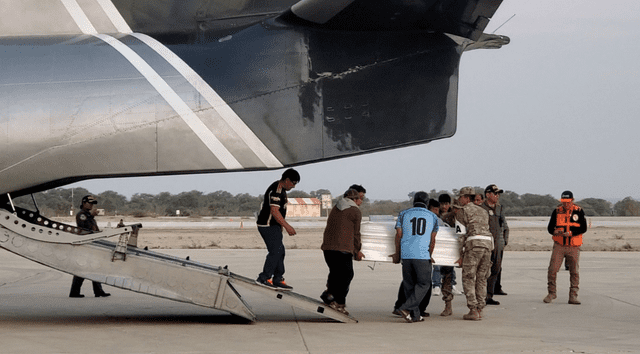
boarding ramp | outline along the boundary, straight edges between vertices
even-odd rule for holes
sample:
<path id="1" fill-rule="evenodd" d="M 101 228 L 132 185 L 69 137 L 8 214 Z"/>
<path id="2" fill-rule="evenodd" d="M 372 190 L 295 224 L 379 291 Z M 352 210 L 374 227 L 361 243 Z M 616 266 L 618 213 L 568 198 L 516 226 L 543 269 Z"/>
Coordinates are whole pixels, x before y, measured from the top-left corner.
<path id="1" fill-rule="evenodd" d="M 0 208 L 0 247 L 30 260 L 69 274 L 130 291 L 221 310 L 253 321 L 257 318 L 237 290 L 237 286 L 268 296 L 298 308 L 341 322 L 358 322 L 353 318 L 344 314 L 319 301 L 294 292 L 269 288 L 259 285 L 252 279 L 230 272 L 227 267 L 220 267 L 167 255 L 143 249 L 137 248 L 137 233 L 141 225 L 134 225 L 117 228 L 106 228 L 98 232 L 93 232 L 47 219 L 35 212 L 16 208 L 16 213 Z M 112 237 L 119 237 L 117 242 L 106 241 Z"/>

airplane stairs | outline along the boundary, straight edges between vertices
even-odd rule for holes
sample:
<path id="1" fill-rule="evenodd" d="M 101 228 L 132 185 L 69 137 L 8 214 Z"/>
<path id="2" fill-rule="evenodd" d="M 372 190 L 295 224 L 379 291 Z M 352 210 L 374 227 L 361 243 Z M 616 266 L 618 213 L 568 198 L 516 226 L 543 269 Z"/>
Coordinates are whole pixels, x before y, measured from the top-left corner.
<path id="1" fill-rule="evenodd" d="M 0 208 L 0 247 L 30 260 L 63 272 L 123 289 L 173 300 L 221 310 L 254 321 L 256 317 L 236 289 L 236 285 L 282 301 L 291 305 L 340 322 L 358 322 L 354 318 L 340 313 L 322 302 L 293 292 L 270 289 L 256 284 L 254 280 L 231 272 L 226 267 L 219 267 L 137 248 L 137 234 L 141 224 L 115 228 L 106 228 L 99 232 L 92 232 L 47 219 L 35 212 L 17 208 L 15 213 Z M 117 244 L 104 239 L 118 236 Z"/>

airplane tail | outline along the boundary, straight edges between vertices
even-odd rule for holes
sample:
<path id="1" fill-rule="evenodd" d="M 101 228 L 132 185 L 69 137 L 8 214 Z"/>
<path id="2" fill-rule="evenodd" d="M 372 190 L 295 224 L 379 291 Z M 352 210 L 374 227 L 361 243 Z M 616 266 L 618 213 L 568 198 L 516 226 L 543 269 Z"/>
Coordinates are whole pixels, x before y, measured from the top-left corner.
<path id="1" fill-rule="evenodd" d="M 5 72 L 0 80 L 0 106 L 3 112 L 0 127 L 0 193 L 26 194 L 90 178 L 274 169 L 422 143 L 454 135 L 456 128 L 459 60 L 465 49 L 481 47 L 482 29 L 501 1 L 475 0 L 460 8 L 441 0 L 438 6 L 463 20 L 438 24 L 456 37 L 433 28 L 438 21 L 425 22 L 432 10 L 418 8 L 405 21 L 395 22 L 376 6 L 367 20 L 356 20 L 368 8 L 363 1 L 337 0 L 331 2 L 343 4 L 339 11 L 322 15 L 311 10 L 323 2 L 304 0 L 290 10 L 232 30 L 207 30 L 204 21 L 195 33 L 177 35 L 170 32 L 143 34 L 133 15 L 115 16 L 116 8 L 105 9 L 117 33 L 105 33 L 95 30 L 109 21 L 92 21 L 92 16 L 81 16 L 82 6 L 72 9 L 80 33 L 53 32 L 49 35 L 0 36 Z"/>

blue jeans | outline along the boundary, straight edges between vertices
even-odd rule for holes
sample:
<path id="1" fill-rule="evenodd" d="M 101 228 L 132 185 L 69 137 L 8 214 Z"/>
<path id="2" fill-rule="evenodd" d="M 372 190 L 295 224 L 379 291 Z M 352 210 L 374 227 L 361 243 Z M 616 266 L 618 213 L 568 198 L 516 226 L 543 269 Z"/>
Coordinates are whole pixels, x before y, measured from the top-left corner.
<path id="1" fill-rule="evenodd" d="M 285 270 L 284 266 L 285 250 L 283 243 L 283 238 L 282 227 L 278 225 L 279 226 L 258 227 L 259 232 L 264 241 L 268 251 L 263 268 L 263 272 L 259 274 L 258 280 L 262 282 L 272 278 L 276 282 L 282 280 Z"/>
<path id="2" fill-rule="evenodd" d="M 432 286 L 435 287 L 442 287 L 442 278 L 441 274 L 440 269 L 441 266 L 433 266 L 432 282 Z M 455 269 L 452 273 L 452 286 L 456 285 L 456 278 Z"/>

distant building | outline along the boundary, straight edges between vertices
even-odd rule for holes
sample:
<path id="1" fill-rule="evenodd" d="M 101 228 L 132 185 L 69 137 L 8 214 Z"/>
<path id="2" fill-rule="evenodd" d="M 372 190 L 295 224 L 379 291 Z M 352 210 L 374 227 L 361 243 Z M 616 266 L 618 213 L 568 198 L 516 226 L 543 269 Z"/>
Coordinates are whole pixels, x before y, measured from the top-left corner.
<path id="1" fill-rule="evenodd" d="M 288 198 L 287 212 L 286 217 L 321 217 L 321 209 L 322 203 L 316 198 Z"/>

